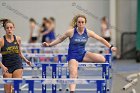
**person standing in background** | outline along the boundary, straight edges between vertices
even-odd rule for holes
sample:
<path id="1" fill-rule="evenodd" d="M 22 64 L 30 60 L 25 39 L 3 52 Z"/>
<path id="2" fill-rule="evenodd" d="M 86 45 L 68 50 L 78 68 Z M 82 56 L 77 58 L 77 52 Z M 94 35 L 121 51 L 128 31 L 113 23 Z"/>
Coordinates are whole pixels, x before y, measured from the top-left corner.
<path id="1" fill-rule="evenodd" d="M 46 30 L 45 28 L 44 31 L 42 33 L 43 39 L 42 37 L 42 42 L 48 42 L 49 43 L 53 41 L 54 39 L 55 41 L 55 19 L 52 17 L 51 17 L 45 21 L 45 26 Z"/>
<path id="2" fill-rule="evenodd" d="M 31 18 L 30 19 L 29 21 L 30 25 L 30 36 L 29 43 L 36 43 L 39 37 L 39 27 L 38 27 L 36 22 L 35 19 Z"/>
<path id="3" fill-rule="evenodd" d="M 106 17 L 103 17 L 101 20 L 101 34 L 104 39 L 109 42 L 111 42 L 111 29 L 110 31 L 108 24 L 109 26 L 109 24 Z"/>
<path id="4" fill-rule="evenodd" d="M 47 25 L 47 18 L 45 16 L 42 21 L 42 24 L 40 28 L 40 34 L 42 37 L 42 38 L 41 42 L 45 42 L 47 39 L 47 35 L 46 34 L 42 34 L 46 32 L 48 28 L 47 29 L 46 23 Z"/>

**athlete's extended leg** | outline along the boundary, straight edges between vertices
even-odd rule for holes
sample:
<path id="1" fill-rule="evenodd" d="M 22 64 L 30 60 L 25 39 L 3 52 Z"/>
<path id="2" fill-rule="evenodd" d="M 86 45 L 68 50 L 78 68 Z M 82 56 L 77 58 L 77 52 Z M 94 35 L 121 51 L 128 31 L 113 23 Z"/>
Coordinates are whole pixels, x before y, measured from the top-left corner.
<path id="1" fill-rule="evenodd" d="M 4 89 L 5 93 L 12 93 L 12 85 L 10 84 L 4 84 Z M 12 73 L 7 72 L 3 74 L 3 78 L 12 78 Z"/>
<path id="2" fill-rule="evenodd" d="M 100 63 L 105 62 L 106 59 L 105 58 L 103 55 L 90 52 L 86 52 L 86 53 L 83 59 L 84 62 L 102 62 Z"/>
<path id="3" fill-rule="evenodd" d="M 14 71 L 12 77 L 13 78 L 22 78 L 23 73 L 23 69 L 18 69 Z"/>
<path id="4" fill-rule="evenodd" d="M 75 59 L 71 59 L 68 64 L 69 65 L 70 77 L 71 78 L 77 78 L 78 74 L 78 63 Z M 71 92 L 69 93 L 74 93 L 76 86 L 76 84 L 70 84 L 69 87 Z"/>

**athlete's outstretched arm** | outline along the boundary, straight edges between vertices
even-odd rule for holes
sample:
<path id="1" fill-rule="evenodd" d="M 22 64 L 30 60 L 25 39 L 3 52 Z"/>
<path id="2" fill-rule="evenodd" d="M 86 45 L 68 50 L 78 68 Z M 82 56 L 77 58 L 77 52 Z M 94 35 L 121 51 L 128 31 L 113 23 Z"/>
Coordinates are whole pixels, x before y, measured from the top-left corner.
<path id="1" fill-rule="evenodd" d="M 45 42 L 41 45 L 48 47 L 50 47 L 58 44 L 62 42 L 68 37 L 70 37 L 71 31 L 72 30 L 69 30 L 66 32 L 61 36 L 60 36 L 52 42 L 51 43 L 47 43 Z"/>
<path id="2" fill-rule="evenodd" d="M 109 48 L 111 48 L 112 51 L 116 51 L 116 49 L 118 48 L 114 47 L 103 38 L 95 33 L 93 32 L 95 31 L 88 30 L 88 36 L 96 39 L 105 45 Z"/>
<path id="3" fill-rule="evenodd" d="M 17 38 L 16 36 L 19 47 L 19 54 L 24 61 L 30 66 L 31 66 L 31 62 L 25 58 L 22 52 L 21 51 L 21 38 L 17 36 Z"/>

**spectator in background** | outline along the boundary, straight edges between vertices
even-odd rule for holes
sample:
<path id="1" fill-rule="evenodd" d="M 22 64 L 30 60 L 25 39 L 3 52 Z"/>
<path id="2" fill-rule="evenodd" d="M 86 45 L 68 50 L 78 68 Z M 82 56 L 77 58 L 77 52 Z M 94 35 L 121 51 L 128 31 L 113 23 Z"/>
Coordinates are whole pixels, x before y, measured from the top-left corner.
<path id="1" fill-rule="evenodd" d="M 101 20 L 101 34 L 104 39 L 109 42 L 111 41 L 111 32 L 108 25 L 109 25 L 106 17 L 103 17 Z"/>
<path id="2" fill-rule="evenodd" d="M 47 31 L 48 28 L 46 26 L 47 22 L 47 18 L 45 16 L 42 21 L 42 25 L 40 29 L 40 32 L 42 36 L 42 42 L 45 42 L 47 37 L 47 35 L 43 34 L 46 30 Z"/>
<path id="3" fill-rule="evenodd" d="M 55 19 L 52 17 L 49 18 L 50 22 L 50 26 L 48 28 L 49 41 L 50 42 L 54 41 L 55 39 Z"/>
<path id="4" fill-rule="evenodd" d="M 49 17 L 51 18 L 45 20 L 44 23 L 45 26 L 43 27 L 45 28 L 42 32 L 42 36 L 43 34 L 42 38 L 42 42 L 48 42 L 49 43 L 53 41 L 54 39 L 55 41 L 55 31 L 54 33 L 55 27 L 55 19 L 53 17 Z"/>
<path id="5" fill-rule="evenodd" d="M 29 43 L 36 43 L 39 37 L 39 27 L 38 27 L 36 22 L 35 19 L 31 18 L 29 19 L 30 27 L 30 36 Z"/>
<path id="6" fill-rule="evenodd" d="M 40 30 L 42 37 L 42 43 L 44 42 L 51 43 L 54 39 L 55 41 L 55 31 L 54 33 L 55 29 L 55 19 L 52 17 L 48 18 L 48 19 L 44 17 L 43 20 L 42 27 L 41 28 L 41 32 Z M 42 60 L 46 61 L 50 60 L 56 62 L 58 61 L 57 57 L 51 58 L 42 58 L 44 57 L 40 58 L 40 60 L 44 61 Z M 45 53 L 48 53 L 57 52 L 59 51 L 55 51 L 49 50 L 51 51 L 45 51 Z"/>

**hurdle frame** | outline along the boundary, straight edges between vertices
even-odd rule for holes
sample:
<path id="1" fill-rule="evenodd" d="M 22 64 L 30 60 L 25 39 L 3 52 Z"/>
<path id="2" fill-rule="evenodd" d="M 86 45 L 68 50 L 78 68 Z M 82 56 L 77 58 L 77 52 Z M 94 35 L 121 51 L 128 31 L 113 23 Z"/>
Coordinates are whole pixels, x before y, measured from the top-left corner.
<path id="1" fill-rule="evenodd" d="M 64 67 L 68 67 L 68 63 L 58 63 L 60 64 L 56 63 L 42 63 L 42 78 L 46 78 L 47 77 L 46 70 L 47 66 L 51 66 L 52 68 L 52 78 L 55 79 L 57 78 L 57 70 L 56 70 L 58 66 Z M 109 78 L 107 70 L 109 69 L 106 67 L 109 67 L 109 63 L 88 63 L 89 68 L 90 67 L 94 66 L 94 67 L 98 66 L 96 67 L 102 67 L 102 79 L 106 80 L 104 82 L 106 82 L 107 78 L 108 76 Z M 102 85 L 103 82 L 97 81 L 96 84 L 97 82 L 97 93 L 106 93 L 107 89 L 107 87 L 106 83 L 103 85 L 105 85 L 103 89 L 101 89 Z M 56 90 L 56 84 L 52 84 L 52 93 L 56 93 L 57 88 Z M 42 85 L 42 93 L 46 93 L 46 85 Z M 85 67 L 87 63 L 79 63 L 81 67 Z"/>

